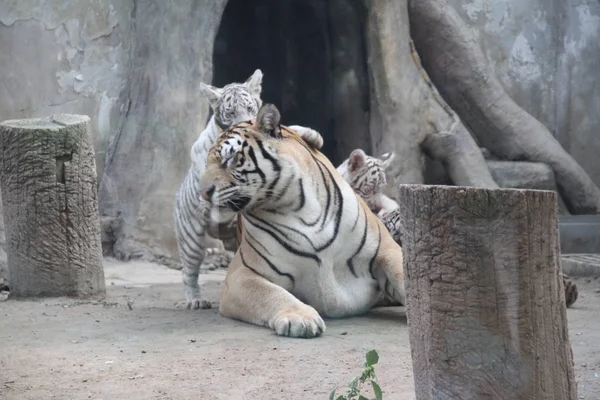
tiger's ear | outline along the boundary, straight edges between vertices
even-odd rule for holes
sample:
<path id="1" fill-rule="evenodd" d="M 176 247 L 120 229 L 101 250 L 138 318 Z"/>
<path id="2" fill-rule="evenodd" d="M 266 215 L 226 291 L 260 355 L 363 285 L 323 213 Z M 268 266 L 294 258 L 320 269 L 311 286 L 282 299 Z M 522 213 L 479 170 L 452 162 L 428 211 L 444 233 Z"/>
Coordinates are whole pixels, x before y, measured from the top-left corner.
<path id="1" fill-rule="evenodd" d="M 388 152 L 390 153 L 385 153 L 378 157 L 382 162 L 382 166 L 384 169 L 384 170 L 390 167 L 392 162 L 393 161 L 395 157 L 395 153 L 393 152 Z"/>
<path id="2" fill-rule="evenodd" d="M 276 138 L 281 138 L 280 121 L 280 114 L 278 110 L 275 105 L 266 103 L 262 106 L 258 112 L 256 120 L 256 126 L 259 131 L 264 134 L 271 137 Z"/>
<path id="3" fill-rule="evenodd" d="M 254 73 L 249 77 L 245 83 L 246 87 L 247 87 L 249 92 L 255 97 L 260 98 L 262 87 L 262 82 L 263 74 L 260 69 L 256 69 Z"/>
<path id="4" fill-rule="evenodd" d="M 366 162 L 366 156 L 365 152 L 361 149 L 356 149 L 351 152 L 351 153 L 348 160 L 348 166 L 349 172 L 355 172 L 364 166 Z"/>
<path id="5" fill-rule="evenodd" d="M 211 108 L 214 112 L 218 105 L 218 103 L 222 95 L 222 89 L 200 82 L 200 93 L 208 99 Z"/>

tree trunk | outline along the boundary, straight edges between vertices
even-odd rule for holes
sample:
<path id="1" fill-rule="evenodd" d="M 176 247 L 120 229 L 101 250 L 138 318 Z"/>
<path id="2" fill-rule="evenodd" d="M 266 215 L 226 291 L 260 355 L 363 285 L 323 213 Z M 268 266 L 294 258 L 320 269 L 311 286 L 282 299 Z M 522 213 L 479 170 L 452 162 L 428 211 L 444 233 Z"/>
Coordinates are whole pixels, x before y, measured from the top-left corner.
<path id="1" fill-rule="evenodd" d="M 0 124 L 0 141 L 2 148 L 0 155 L 1 186 L 6 234 L 6 248 L 12 297 L 70 296 L 84 298 L 103 296 L 105 291 L 97 194 L 97 178 L 94 151 L 89 130 L 89 117 L 80 115 L 58 115 L 50 118 L 6 121 Z"/>
<path id="2" fill-rule="evenodd" d="M 121 259 L 140 258 L 164 262 L 178 256 L 173 214 L 175 195 L 189 167 L 190 148 L 204 128 L 208 113 L 207 103 L 198 90 L 198 82 L 211 82 L 213 44 L 227 0 L 198 1 L 194 0 L 182 0 L 171 2 L 147 0 L 136 0 L 133 13 L 135 46 L 132 51 L 132 63 L 129 81 L 129 100 L 122 127 L 111 139 L 99 192 L 102 215 L 122 219 L 114 248 L 115 256 Z"/>
<path id="3" fill-rule="evenodd" d="M 587 174 L 563 148 L 544 125 L 524 110 L 511 99 L 488 67 L 478 43 L 455 10 L 444 0 L 410 0 L 409 7 L 411 34 L 424 66 L 442 95 L 479 140 L 481 144 L 503 159 L 536 161 L 548 164 L 554 171 L 558 188 L 571 212 L 575 214 L 600 213 L 600 191 Z"/>
<path id="4" fill-rule="evenodd" d="M 391 150 L 397 154 L 390 172 L 390 186 L 394 191 L 400 183 L 423 183 L 423 151 L 427 152 L 431 157 L 443 163 L 454 183 L 458 185 L 497 188 L 496 184 L 492 178 L 480 149 L 455 113 L 445 103 L 429 79 L 411 45 L 407 1 L 365 1 L 368 8 L 367 29 L 367 45 L 371 86 L 371 124 L 370 129 L 374 156 Z"/>
<path id="5" fill-rule="evenodd" d="M 548 191 L 466 188 L 462 187 L 405 185 L 400 187 L 400 213 L 403 227 L 411 227 L 402 232 L 407 297 L 407 311 L 417 399 L 573 400 L 577 399 L 572 354 L 567 329 L 566 310 L 558 254 L 556 193 Z"/>

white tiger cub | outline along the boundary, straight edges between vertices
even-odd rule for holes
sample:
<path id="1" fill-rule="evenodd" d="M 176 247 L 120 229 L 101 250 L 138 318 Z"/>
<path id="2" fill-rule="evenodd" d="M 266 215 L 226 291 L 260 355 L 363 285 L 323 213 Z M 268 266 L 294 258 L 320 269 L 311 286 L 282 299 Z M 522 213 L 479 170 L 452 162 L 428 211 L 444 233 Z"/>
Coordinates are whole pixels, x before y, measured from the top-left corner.
<path id="1" fill-rule="evenodd" d="M 280 125 L 280 114 L 275 106 L 266 103 L 260 110 L 255 122 L 237 124 L 220 135 L 209 153 L 206 171 L 201 181 L 202 194 L 211 204 L 211 218 L 220 224 L 240 217 L 240 243 L 223 284 L 219 310 L 223 316 L 271 328 L 279 335 L 310 338 L 321 335 L 326 328 L 322 317 L 338 318 L 359 315 L 374 307 L 385 297 L 404 305 L 405 295 L 401 249 L 382 224 L 323 154 L 308 145 L 292 130 Z"/>
<path id="2" fill-rule="evenodd" d="M 398 208 L 398 204 L 392 199 L 385 195 L 383 191 L 387 183 L 386 174 L 386 170 L 391 164 L 395 156 L 393 152 L 384 154 L 379 157 L 368 156 L 362 149 L 355 149 L 344 162 L 337 167 L 337 170 L 343 178 L 347 181 L 357 194 L 363 198 L 371 210 L 381 218 L 390 212 Z"/>
<path id="3" fill-rule="evenodd" d="M 199 271 L 206 254 L 206 244 L 212 240 L 214 247 L 226 254 L 221 240 L 211 238 L 209 234 L 215 237 L 223 237 L 236 231 L 232 226 L 207 226 L 206 214 L 207 208 L 199 193 L 199 181 L 206 168 L 207 155 L 217 136 L 226 128 L 237 123 L 254 119 L 262 103 L 261 96 L 263 74 L 259 68 L 243 83 L 231 83 L 221 88 L 202 83 L 200 85 L 200 91 L 208 100 L 213 114 L 206 127 L 191 148 L 191 165 L 177 193 L 174 213 L 176 235 L 182 269 L 186 307 L 193 309 L 211 308 L 211 303 L 201 296 L 198 280 Z M 317 149 L 322 147 L 323 139 L 317 131 L 301 126 L 294 127 L 306 142 Z M 230 259 L 225 258 L 224 262 L 228 264 Z"/>
<path id="4" fill-rule="evenodd" d="M 342 163 L 338 168 L 346 179 L 357 193 L 363 198 L 374 212 L 379 212 L 378 216 L 397 243 L 402 247 L 402 225 L 401 216 L 396 202 L 386 197 L 383 193 L 386 183 L 385 171 L 389 166 L 395 154 L 386 153 L 378 159 L 367 155 L 360 149 L 356 149 L 351 154 L 349 158 Z M 578 298 L 578 289 L 576 283 L 567 275 L 561 274 L 563 282 L 566 304 L 567 307 L 571 307 Z M 378 200 L 383 197 L 383 201 Z"/>

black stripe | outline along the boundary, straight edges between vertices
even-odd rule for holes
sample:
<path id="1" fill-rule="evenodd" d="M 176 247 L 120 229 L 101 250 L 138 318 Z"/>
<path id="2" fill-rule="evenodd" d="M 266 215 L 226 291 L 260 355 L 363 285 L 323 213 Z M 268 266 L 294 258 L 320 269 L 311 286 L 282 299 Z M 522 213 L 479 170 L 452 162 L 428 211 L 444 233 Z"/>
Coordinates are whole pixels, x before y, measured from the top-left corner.
<path id="1" fill-rule="evenodd" d="M 338 200 L 337 205 L 337 211 L 334 216 L 335 220 L 334 231 L 331 237 L 328 242 L 327 242 L 322 246 L 316 249 L 317 251 L 321 251 L 327 248 L 334 242 L 338 235 L 342 217 L 343 211 L 343 207 L 344 203 L 341 190 L 335 181 L 331 172 L 327 169 L 331 179 L 331 182 L 336 192 Z M 321 163 L 320 161 L 317 162 Z"/>
<path id="2" fill-rule="evenodd" d="M 326 218 L 326 214 L 329 207 L 330 199 L 330 194 L 327 183 L 325 175 L 322 169 L 315 156 L 311 154 L 312 155 L 312 159 L 315 163 L 320 172 L 323 184 L 326 190 L 327 194 L 327 206 L 324 212 L 320 213 L 317 218 L 314 222 L 306 222 L 302 217 L 298 219 L 305 225 L 309 227 L 315 226 L 323 217 L 323 225 Z M 319 197 L 318 188 L 319 188 L 317 184 L 317 197 Z"/>
<path id="3" fill-rule="evenodd" d="M 267 280 L 268 280 L 256 270 L 253 268 L 246 262 L 242 251 L 240 247 L 240 254 L 242 263 L 245 267 L 249 269 L 259 276 Z"/>
<path id="4" fill-rule="evenodd" d="M 294 209 L 293 212 L 296 212 L 300 210 L 304 207 L 305 203 L 305 195 L 304 191 L 302 178 L 299 179 L 300 192 L 299 197 L 300 195 L 300 203 L 297 208 Z"/>
<path id="5" fill-rule="evenodd" d="M 246 230 L 246 234 L 255 242 L 261 246 L 267 254 L 272 255 L 266 247 L 257 240 L 254 237 L 248 230 Z"/>
<path id="6" fill-rule="evenodd" d="M 326 205 L 325 209 L 323 213 L 323 218 L 320 229 L 319 228 L 318 232 L 321 232 L 324 228 L 327 217 L 331 203 L 331 192 L 329 188 L 329 185 L 327 185 L 327 181 L 323 172 L 321 163 L 313 156 L 313 157 L 317 163 L 317 164 L 322 176 L 323 182 L 326 192 L 327 196 Z M 331 182 L 334 183 L 335 185 L 335 182 Z"/>
<path id="7" fill-rule="evenodd" d="M 373 269 L 375 260 L 379 250 L 381 242 L 381 231 L 379 225 L 380 224 L 377 224 L 378 230 L 378 244 L 375 252 L 369 263 L 369 272 L 371 276 L 375 281 L 376 279 L 373 274 Z"/>
<path id="8" fill-rule="evenodd" d="M 353 263 L 353 258 L 361 251 L 365 244 L 367 236 L 368 226 L 367 214 L 365 211 L 364 216 L 365 216 L 364 220 L 365 224 L 363 235 L 361 239 L 360 245 L 353 255 L 347 260 L 347 264 L 352 274 L 357 278 L 358 278 L 358 276 L 355 271 Z"/>
<path id="9" fill-rule="evenodd" d="M 186 242 L 196 243 L 198 238 L 198 235 L 193 235 L 189 232 L 188 228 L 188 224 L 184 223 L 180 225 L 180 233 L 181 233 L 185 243 Z"/>
<path id="10" fill-rule="evenodd" d="M 291 253 L 298 256 L 315 260 L 320 267 L 321 263 L 321 260 L 316 254 L 304 252 L 300 250 L 294 248 L 289 245 L 287 241 L 283 240 L 271 231 L 261 226 L 254 223 L 248 218 L 246 219 L 250 224 L 268 234 L 272 237 L 283 247 Z M 249 215 L 246 216 L 249 217 Z"/>
<path id="11" fill-rule="evenodd" d="M 249 147 L 248 154 L 255 166 L 255 170 L 246 172 L 249 173 L 255 172 L 260 176 L 263 183 L 264 185 L 265 179 L 265 175 L 263 171 L 258 168 L 258 163 L 253 147 Z"/>
<path id="12" fill-rule="evenodd" d="M 284 228 L 291 231 L 296 234 L 300 236 L 305 238 L 311 246 L 315 249 L 314 243 L 312 241 L 309 236 L 308 236 L 299 230 L 290 227 L 279 223 L 271 223 L 264 220 L 255 216 L 250 216 L 257 220 L 266 225 L 278 233 L 290 242 L 294 241 L 294 242 L 298 243 L 298 241 L 291 238 L 280 228 Z"/>
<path id="13" fill-rule="evenodd" d="M 253 250 L 268 264 L 271 269 L 281 276 L 284 276 L 290 279 L 293 285 L 295 285 L 295 280 L 293 276 L 291 274 L 282 272 L 255 247 L 250 241 L 246 240 L 246 241 Z"/>
<path id="14" fill-rule="evenodd" d="M 289 188 L 295 179 L 297 174 L 293 173 L 290 176 L 290 177 L 286 183 L 285 184 L 283 188 L 280 192 L 276 197 L 275 201 L 279 201 L 280 200 L 286 195 Z"/>
<path id="15" fill-rule="evenodd" d="M 273 170 L 276 174 L 275 178 L 268 187 L 269 192 L 267 194 L 267 198 L 271 198 L 271 192 L 280 180 L 281 176 L 281 167 L 277 160 L 270 155 L 265 149 L 261 140 L 255 140 L 261 152 L 262 157 L 267 160 L 271 162 Z"/>

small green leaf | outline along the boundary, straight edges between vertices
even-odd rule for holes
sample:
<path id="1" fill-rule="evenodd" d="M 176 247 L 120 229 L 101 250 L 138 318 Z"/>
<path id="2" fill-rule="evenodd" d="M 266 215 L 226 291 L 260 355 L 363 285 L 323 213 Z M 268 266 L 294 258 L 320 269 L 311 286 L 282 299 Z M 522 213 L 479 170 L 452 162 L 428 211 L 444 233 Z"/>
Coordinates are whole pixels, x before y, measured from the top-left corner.
<path id="1" fill-rule="evenodd" d="M 376 399 L 377 400 L 381 400 L 383 399 L 382 395 L 382 391 L 380 387 L 375 381 L 371 381 L 371 382 Z"/>
<path id="2" fill-rule="evenodd" d="M 360 395 L 358 400 L 369 400 L 367 398 L 361 395 Z"/>
<path id="3" fill-rule="evenodd" d="M 335 399 L 335 395 L 336 389 L 332 389 L 334 390 L 330 393 L 329 400 L 333 400 Z"/>
<path id="4" fill-rule="evenodd" d="M 342 395 L 341 395 L 335 400 L 346 400 L 346 397 Z"/>
<path id="5" fill-rule="evenodd" d="M 377 364 L 379 359 L 379 358 L 378 354 L 376 350 L 371 350 L 366 354 L 367 366 L 371 366 Z"/>

